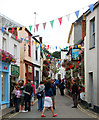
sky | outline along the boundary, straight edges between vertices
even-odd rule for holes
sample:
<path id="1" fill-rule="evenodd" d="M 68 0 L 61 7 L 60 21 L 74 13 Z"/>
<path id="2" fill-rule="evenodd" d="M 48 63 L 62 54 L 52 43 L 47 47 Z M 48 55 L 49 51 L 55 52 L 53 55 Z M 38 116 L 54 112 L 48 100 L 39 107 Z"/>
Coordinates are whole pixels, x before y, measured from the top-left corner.
<path id="1" fill-rule="evenodd" d="M 70 29 L 71 25 L 77 18 L 75 14 L 75 11 L 79 10 L 80 11 L 79 16 L 81 16 L 83 12 L 84 12 L 88 9 L 88 5 L 92 4 L 98 1 L 99 0 L 0 0 L 0 13 L 19 23 L 28 28 L 29 28 L 30 25 L 32 25 L 32 31 L 33 35 L 39 35 L 43 38 L 43 43 L 46 45 L 50 45 L 51 49 L 51 51 L 55 51 L 55 46 L 63 48 L 67 46 L 68 45 L 67 42 Z M 34 27 L 35 17 L 34 12 L 36 12 L 37 13 L 36 18 L 36 24 L 39 24 L 38 31 L 38 33 L 36 30 L 35 34 L 33 29 Z M 58 18 L 62 17 L 62 23 L 60 26 L 58 19 Z M 54 20 L 53 29 L 51 26 L 50 21 L 53 20 Z M 43 24 L 45 21 L 46 22 L 46 26 L 44 31 Z M 70 18 L 68 22 L 67 15 L 70 14 Z"/>

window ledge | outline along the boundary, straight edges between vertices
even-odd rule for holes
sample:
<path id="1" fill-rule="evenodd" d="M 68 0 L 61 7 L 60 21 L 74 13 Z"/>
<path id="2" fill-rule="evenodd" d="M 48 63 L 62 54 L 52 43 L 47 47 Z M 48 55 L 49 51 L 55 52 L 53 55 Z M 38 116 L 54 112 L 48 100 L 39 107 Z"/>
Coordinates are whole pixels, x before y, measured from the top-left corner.
<path id="1" fill-rule="evenodd" d="M 94 47 L 96 46 L 89 48 L 89 50 L 96 48 Z"/>

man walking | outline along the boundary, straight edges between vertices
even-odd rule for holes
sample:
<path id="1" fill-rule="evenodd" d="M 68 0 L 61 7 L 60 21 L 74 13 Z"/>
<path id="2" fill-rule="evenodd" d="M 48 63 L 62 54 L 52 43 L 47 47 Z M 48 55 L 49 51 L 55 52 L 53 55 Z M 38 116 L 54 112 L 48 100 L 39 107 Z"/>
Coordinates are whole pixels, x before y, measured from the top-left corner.
<path id="1" fill-rule="evenodd" d="M 30 110 L 31 102 L 31 96 L 33 92 L 33 87 L 31 85 L 31 80 L 28 80 L 28 82 L 24 87 L 25 91 L 31 93 L 29 94 L 25 94 L 25 111 L 30 111 L 31 109 Z"/>
<path id="2" fill-rule="evenodd" d="M 75 80 L 73 80 L 72 93 L 73 102 L 74 106 L 71 108 L 77 108 L 78 100 L 77 102 L 78 89 L 78 85 L 77 85 Z"/>

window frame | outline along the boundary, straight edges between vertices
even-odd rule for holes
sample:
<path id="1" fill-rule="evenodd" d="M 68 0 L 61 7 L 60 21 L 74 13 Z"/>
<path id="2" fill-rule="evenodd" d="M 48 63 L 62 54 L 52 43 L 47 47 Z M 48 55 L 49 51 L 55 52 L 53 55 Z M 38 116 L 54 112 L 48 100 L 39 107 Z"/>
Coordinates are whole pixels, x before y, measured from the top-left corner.
<path id="1" fill-rule="evenodd" d="M 93 17 L 90 21 L 90 39 L 89 50 L 93 49 L 94 47 L 95 49 L 95 17 Z"/>

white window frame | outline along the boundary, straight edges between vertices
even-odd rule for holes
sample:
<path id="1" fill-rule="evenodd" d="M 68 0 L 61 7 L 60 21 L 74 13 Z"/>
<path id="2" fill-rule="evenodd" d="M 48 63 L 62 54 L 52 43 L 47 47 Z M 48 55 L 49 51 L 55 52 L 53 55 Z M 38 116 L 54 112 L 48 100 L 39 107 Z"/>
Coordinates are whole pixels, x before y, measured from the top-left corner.
<path id="1" fill-rule="evenodd" d="M 95 48 L 95 17 L 91 19 L 90 22 L 90 45 L 89 49 Z"/>

